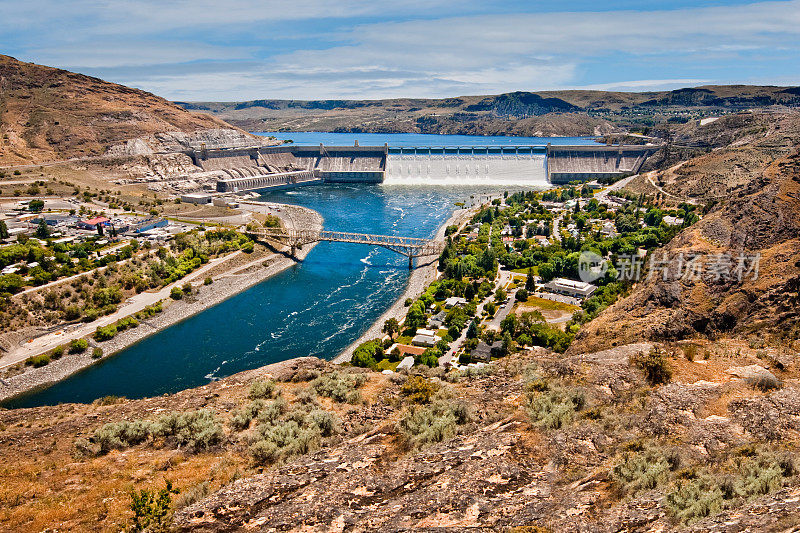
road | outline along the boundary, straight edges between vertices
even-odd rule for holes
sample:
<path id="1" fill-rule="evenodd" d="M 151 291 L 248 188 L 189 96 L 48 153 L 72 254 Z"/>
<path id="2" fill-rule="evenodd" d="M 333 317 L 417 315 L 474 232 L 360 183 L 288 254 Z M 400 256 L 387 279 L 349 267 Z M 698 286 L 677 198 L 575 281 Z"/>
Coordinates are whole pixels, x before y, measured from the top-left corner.
<path id="1" fill-rule="evenodd" d="M 32 356 L 41 354 L 73 340 L 90 335 L 99 327 L 111 324 L 122 318 L 132 315 L 148 306 L 152 305 L 161 300 L 169 298 L 171 289 L 176 286 L 191 282 L 201 277 L 211 269 L 239 255 L 242 251 L 237 251 L 225 256 L 213 259 L 205 265 L 181 279 L 155 292 L 145 292 L 132 296 L 115 312 L 90 323 L 70 325 L 58 330 L 30 340 L 13 351 L 0 358 L 0 369 L 16 364 Z"/>
<path id="2" fill-rule="evenodd" d="M 439 358 L 439 366 L 443 366 L 447 364 L 452 364 L 456 354 L 461 348 L 466 340 L 466 334 L 469 328 L 467 327 L 462 332 L 458 339 L 451 343 L 450 348 L 446 354 Z M 495 321 L 498 331 L 500 322 L 509 314 L 514 305 L 514 300 L 513 296 L 516 292 L 515 290 L 514 293 L 509 295 L 509 303 L 503 306 L 497 311 L 495 316 L 487 326 L 494 327 Z M 499 270 L 497 281 L 499 287 L 505 287 L 507 283 L 511 280 L 512 273 L 505 270 Z M 481 316 L 485 306 L 490 301 L 494 301 L 491 295 L 479 304 L 476 313 L 477 318 Z"/>

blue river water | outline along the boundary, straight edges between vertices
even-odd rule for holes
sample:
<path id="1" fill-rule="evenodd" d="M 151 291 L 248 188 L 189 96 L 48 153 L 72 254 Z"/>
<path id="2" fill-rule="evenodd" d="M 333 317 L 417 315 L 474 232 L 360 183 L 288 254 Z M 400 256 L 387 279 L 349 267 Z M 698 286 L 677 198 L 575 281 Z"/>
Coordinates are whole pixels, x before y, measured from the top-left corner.
<path id="1" fill-rule="evenodd" d="M 456 146 L 472 146 L 499 145 L 510 146 L 543 145 L 550 143 L 556 145 L 597 144 L 594 137 L 523 137 L 501 136 L 452 135 L 405 133 L 386 134 L 372 133 L 338 133 L 316 132 L 253 132 L 258 135 L 274 137 L 281 140 L 291 140 L 294 144 L 305 145 L 317 145 L 321 143 L 330 146 L 344 146 L 353 145 L 356 140 L 362 146 L 382 146 L 386 143 L 393 147 Z"/>
<path id="2" fill-rule="evenodd" d="M 217 305 L 151 336 L 117 354 L 54 385 L 7 402 L 5 407 L 24 407 L 71 402 L 90 402 L 107 394 L 136 398 L 175 392 L 186 388 L 195 387 L 234 373 L 299 356 L 333 357 L 357 338 L 403 293 L 409 276 L 406 258 L 382 248 L 351 244 L 321 242 L 311 251 L 303 262 Z M 360 185 L 321 185 L 264 194 L 265 201 L 299 205 L 316 210 L 325 218 L 325 229 L 420 237 L 431 237 L 456 208 L 455 202 L 470 202 L 470 196 L 499 191 L 494 189 L 412 186 Z M 339 134 L 313 134 L 314 141 L 305 136 L 303 142 L 345 143 Z M 383 135 L 378 143 L 418 142 L 409 134 L 401 134 L 405 141 L 394 135 Z M 437 136 L 437 147 L 451 141 L 448 136 Z M 367 145 L 373 140 L 359 134 L 360 145 Z M 497 138 L 482 137 L 486 144 L 499 144 Z M 592 141 L 572 138 L 572 144 Z M 457 140 L 457 144 L 467 144 L 472 141 Z"/>

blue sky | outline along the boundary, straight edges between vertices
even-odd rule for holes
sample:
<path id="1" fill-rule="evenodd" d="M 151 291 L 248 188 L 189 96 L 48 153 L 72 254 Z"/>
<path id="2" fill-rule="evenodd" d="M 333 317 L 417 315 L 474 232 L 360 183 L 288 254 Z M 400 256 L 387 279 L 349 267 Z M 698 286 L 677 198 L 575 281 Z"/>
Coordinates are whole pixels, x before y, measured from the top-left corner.
<path id="1" fill-rule="evenodd" d="M 408 1 L 298 0 L 171 0 L 0 0 L 0 52 L 28 61 L 61 67 L 147 90 L 173 100 L 211 100 L 439 97 L 527 90 L 578 88 L 621 90 L 649 90 L 728 83 L 800 85 L 800 0 L 757 2 L 728 0 L 684 1 L 540 1 L 412 0 Z"/>

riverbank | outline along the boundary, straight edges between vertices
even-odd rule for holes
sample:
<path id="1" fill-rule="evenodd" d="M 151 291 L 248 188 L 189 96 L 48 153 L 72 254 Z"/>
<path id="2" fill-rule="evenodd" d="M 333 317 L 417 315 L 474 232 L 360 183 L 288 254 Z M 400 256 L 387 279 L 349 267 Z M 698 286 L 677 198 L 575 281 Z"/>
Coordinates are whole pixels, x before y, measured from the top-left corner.
<path id="1" fill-rule="evenodd" d="M 281 250 L 254 260 L 223 269 L 213 265 L 209 271 L 201 274 L 209 274 L 213 281 L 209 286 L 203 283 L 204 276 L 199 273 L 194 273 L 175 283 L 181 286 L 188 281 L 192 283 L 196 292 L 189 297 L 175 301 L 165 298 L 165 309 L 154 317 L 140 321 L 139 326 L 120 333 L 110 340 L 98 343 L 90 339 L 90 348 L 83 354 L 67 355 L 40 368 L 24 367 L 23 372 L 0 380 L 0 402 L 6 401 L 17 396 L 54 384 L 94 364 L 99 363 L 152 335 L 216 305 L 285 270 L 303 260 L 313 248 L 316 242 L 295 251 L 296 259 L 289 257 Z M 298 206 L 282 205 L 283 213 L 295 220 L 300 220 L 313 229 L 321 229 L 323 222 L 322 216 L 312 210 Z M 103 349 L 103 358 L 92 360 L 91 353 L 94 346 Z M 130 316 L 138 310 L 138 306 L 127 306 L 125 316 Z M 169 286 L 158 293 L 169 294 Z M 61 343 L 71 340 L 64 338 Z M 92 330 L 97 325 L 91 324 Z M 115 320 L 124 317 L 119 315 Z M 232 258 L 232 254 L 224 259 Z"/>
<path id="2" fill-rule="evenodd" d="M 383 337 L 383 325 L 388 319 L 394 318 L 401 322 L 407 310 L 405 302 L 408 298 L 415 299 L 436 279 L 438 272 L 438 257 L 423 258 L 424 263 L 420 265 L 412 271 L 405 290 L 391 306 L 356 340 L 335 357 L 332 362 L 338 364 L 349 362 L 356 348 L 361 344 L 369 340 Z M 456 225 L 460 227 L 471 218 L 481 208 L 475 207 L 467 209 L 459 209 L 453 212 L 450 218 L 439 227 L 433 240 L 444 242 L 447 226 Z"/>

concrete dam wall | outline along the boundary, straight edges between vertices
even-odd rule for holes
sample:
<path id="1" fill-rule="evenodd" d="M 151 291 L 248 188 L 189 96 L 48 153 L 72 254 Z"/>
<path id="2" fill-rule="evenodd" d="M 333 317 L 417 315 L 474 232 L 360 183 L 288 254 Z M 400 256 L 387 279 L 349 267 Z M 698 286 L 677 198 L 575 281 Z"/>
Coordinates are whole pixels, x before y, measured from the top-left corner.
<path id="1" fill-rule="evenodd" d="M 196 165 L 207 171 L 216 171 L 222 175 L 218 185 L 218 192 L 255 190 L 315 181 L 338 183 L 382 183 L 400 185 L 520 185 L 543 186 L 633 174 L 638 172 L 646 158 L 657 150 L 658 146 L 551 146 L 395 147 L 365 147 L 291 146 L 196 150 L 189 153 Z M 297 180 L 298 172 L 303 172 L 303 179 Z"/>

